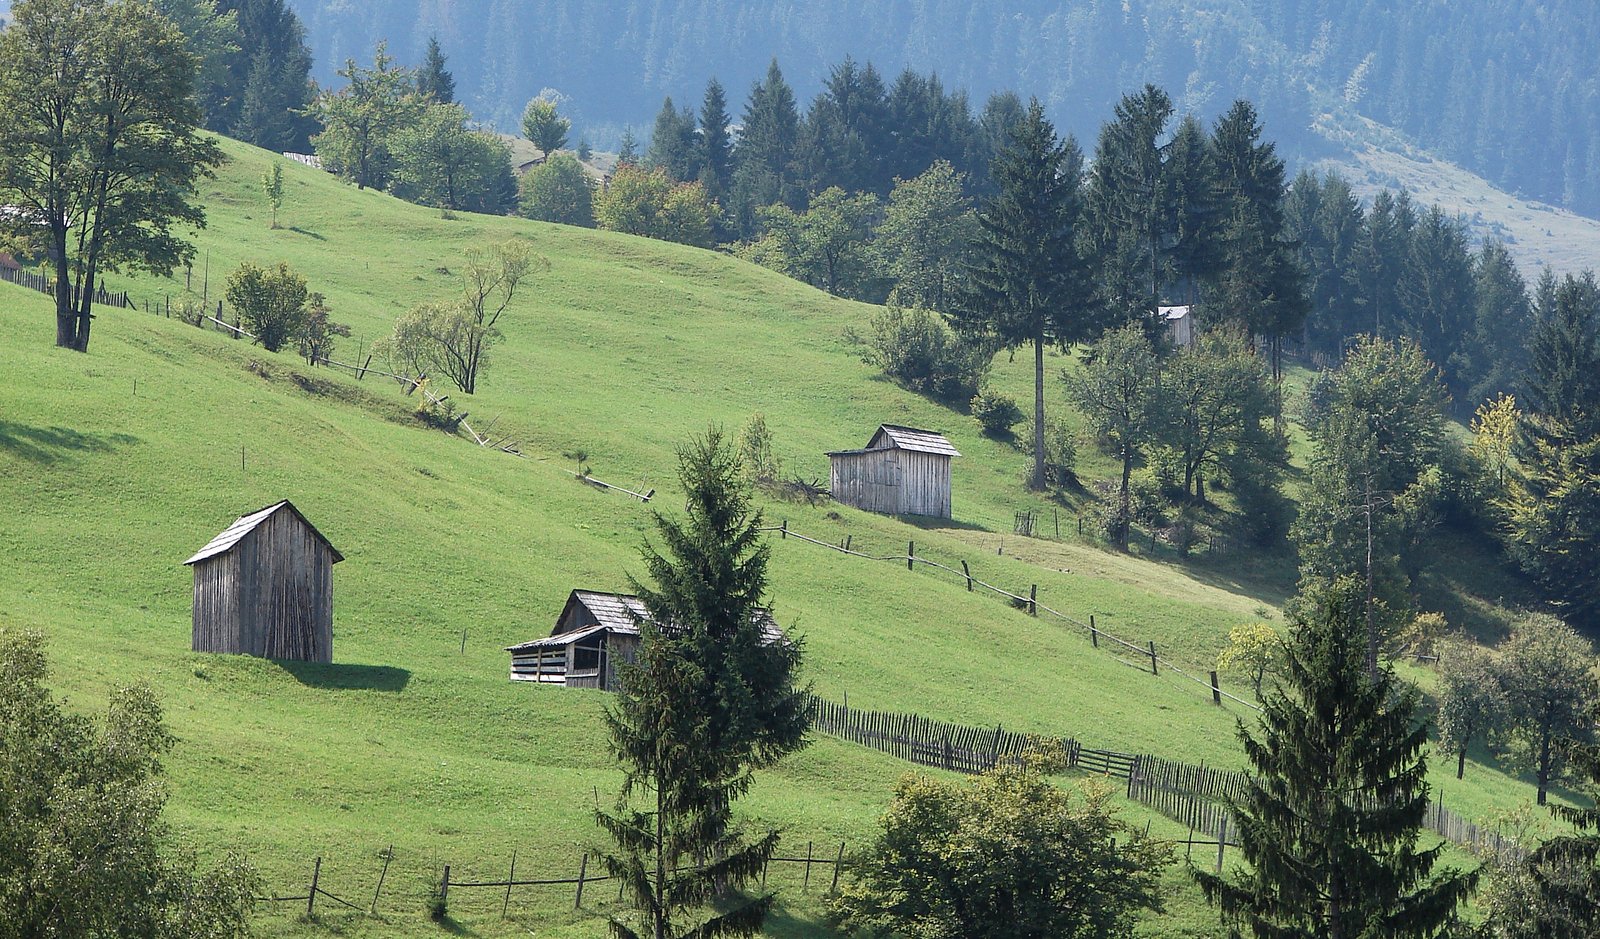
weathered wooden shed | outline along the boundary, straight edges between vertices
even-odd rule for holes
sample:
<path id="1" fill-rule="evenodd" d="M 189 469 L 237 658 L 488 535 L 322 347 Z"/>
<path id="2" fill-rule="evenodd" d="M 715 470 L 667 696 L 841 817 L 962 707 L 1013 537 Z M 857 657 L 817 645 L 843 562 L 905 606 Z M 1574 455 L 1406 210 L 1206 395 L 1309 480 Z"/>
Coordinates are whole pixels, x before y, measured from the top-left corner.
<path id="1" fill-rule="evenodd" d="M 342 555 L 287 499 L 241 517 L 185 562 L 194 573 L 193 635 L 192 647 L 195 651 L 246 654 L 272 659 L 332 662 L 332 565 L 344 560 Z"/>
<path id="2" fill-rule="evenodd" d="M 636 596 L 575 589 L 570 594 L 550 636 L 508 647 L 511 656 L 510 677 L 512 681 L 526 681 L 615 691 L 618 667 L 634 661 L 640 642 L 639 620 L 651 618 L 642 600 Z M 764 642 L 781 641 L 783 633 L 768 614 L 763 624 Z"/>
<path id="3" fill-rule="evenodd" d="M 835 500 L 864 510 L 887 514 L 951 517 L 951 458 L 961 455 L 944 436 L 932 431 L 883 423 L 863 449 L 830 452 L 830 490 Z"/>
<path id="4" fill-rule="evenodd" d="M 1197 340 L 1191 306 L 1182 304 L 1181 306 L 1162 306 L 1158 308 L 1158 313 L 1163 323 L 1166 337 L 1171 344 L 1179 348 L 1193 348 Z"/>

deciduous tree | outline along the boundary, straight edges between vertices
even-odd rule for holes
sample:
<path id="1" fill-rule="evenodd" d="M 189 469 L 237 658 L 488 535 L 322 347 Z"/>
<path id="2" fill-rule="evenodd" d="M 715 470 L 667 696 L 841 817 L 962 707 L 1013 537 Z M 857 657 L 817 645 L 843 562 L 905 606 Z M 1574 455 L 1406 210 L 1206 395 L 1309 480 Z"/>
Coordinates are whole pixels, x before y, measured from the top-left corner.
<path id="1" fill-rule="evenodd" d="M 1067 792 L 1036 771 L 1024 768 L 998 768 L 964 785 L 916 775 L 903 778 L 859 867 L 859 880 L 845 888 L 836 903 L 848 925 L 875 934 L 976 939 L 1116 939 L 1132 936 L 1138 912 L 1163 910 L 1159 876 L 1172 851 L 1117 817 L 1109 791 L 1091 782 L 1077 792 Z"/>
<path id="2" fill-rule="evenodd" d="M 530 168 L 520 181 L 519 212 L 524 216 L 538 220 L 592 228 L 595 223 L 593 207 L 593 186 L 583 166 L 569 154 L 558 154 L 543 164 Z"/>
<path id="3" fill-rule="evenodd" d="M 1494 656 L 1487 649 L 1459 640 L 1442 644 L 1439 656 L 1439 675 L 1435 693 L 1437 704 L 1436 721 L 1441 745 L 1457 758 L 1457 779 L 1463 778 L 1467 752 L 1472 743 L 1485 740 L 1502 729 L 1507 715 L 1507 701 L 1502 684 L 1501 670 Z"/>
<path id="4" fill-rule="evenodd" d="M 182 33 L 164 17 L 134 0 L 25 0 L 12 8 L 10 21 L 0 37 L 0 108 L 7 116 L 0 124 L 0 201 L 9 206 L 0 226 L 12 241 L 41 251 L 54 269 L 57 346 L 87 352 L 92 321 L 93 296 L 105 272 L 126 268 L 166 275 L 193 256 L 193 247 L 178 232 L 204 224 L 204 213 L 195 200 L 196 184 L 223 160 L 217 144 L 195 132 L 201 114 L 193 101 L 197 61 Z"/>
<path id="5" fill-rule="evenodd" d="M 234 309 L 256 341 L 269 351 L 275 352 L 302 332 L 306 324 L 308 291 L 305 278 L 291 270 L 284 261 L 266 269 L 248 260 L 228 276 L 225 290 L 228 304 Z"/>
<path id="6" fill-rule="evenodd" d="M 39 937 L 159 936 L 174 939 L 245 939 L 250 933 L 248 919 L 259 880 L 240 854 L 228 852 L 206 869 L 176 842 L 162 815 L 166 800 L 161 759 L 174 743 L 153 693 L 141 686 L 114 689 L 103 718 L 90 719 L 51 697 L 42 637 L 0 628 L 0 883 L 0 929 L 6 936 Z"/>
<path id="7" fill-rule="evenodd" d="M 1535 614 L 1519 624 L 1502 651 L 1502 674 L 1509 706 L 1508 719 L 1511 740 L 1521 761 L 1534 769 L 1538 788 L 1537 803 L 1545 805 L 1548 789 L 1565 764 L 1566 751 L 1561 742 L 1593 743 L 1596 731 L 1592 713 L 1596 704 L 1595 655 L 1591 644 L 1569 626 L 1553 617 Z"/>
<path id="8" fill-rule="evenodd" d="M 1107 452 L 1121 463 L 1116 512 L 1110 531 L 1116 548 L 1126 551 L 1131 515 L 1129 494 L 1132 469 L 1148 444 L 1156 439 L 1165 418 L 1158 392 L 1159 363 L 1140 324 L 1133 324 L 1109 331 L 1092 348 L 1079 371 L 1062 371 L 1068 393 Z"/>
<path id="9" fill-rule="evenodd" d="M 311 140 L 326 168 L 357 184 L 358 188 L 386 188 L 391 174 L 390 139 L 395 133 L 415 123 L 427 106 L 416 92 L 414 73 L 410 70 L 396 65 L 384 42 L 377 43 L 372 67 L 358 66 L 353 58 L 337 74 L 348 82 L 344 88 L 319 95 L 312 109 L 324 129 Z"/>
<path id="10" fill-rule="evenodd" d="M 535 144 L 547 158 L 558 150 L 566 146 L 568 133 L 570 129 L 570 121 L 558 113 L 556 102 L 547 98 L 537 97 L 528 102 L 522 117 L 523 136 Z"/>
<path id="11" fill-rule="evenodd" d="M 393 160 L 392 190 L 402 198 L 440 208 L 441 212 L 460 210 L 501 214 L 511 207 L 508 202 L 515 185 L 509 165 L 510 149 L 499 137 L 467 129 L 468 112 L 459 104 L 427 104 L 412 124 L 398 129 L 390 138 L 388 148 Z"/>
<path id="12" fill-rule="evenodd" d="M 964 178 L 948 162 L 938 161 L 918 178 L 896 181 L 875 234 L 875 248 L 900 303 L 949 312 L 958 289 L 978 231 L 977 218 L 970 201 L 963 193 Z"/>

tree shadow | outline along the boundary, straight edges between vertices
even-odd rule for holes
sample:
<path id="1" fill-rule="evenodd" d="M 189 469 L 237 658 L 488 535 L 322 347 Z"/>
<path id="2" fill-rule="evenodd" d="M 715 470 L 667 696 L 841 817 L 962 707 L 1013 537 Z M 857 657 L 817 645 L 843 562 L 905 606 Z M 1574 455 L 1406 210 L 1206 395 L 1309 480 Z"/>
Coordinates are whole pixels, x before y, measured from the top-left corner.
<path id="1" fill-rule="evenodd" d="M 402 691 L 409 682 L 410 674 L 408 670 L 392 666 L 310 662 L 290 660 L 274 660 L 275 664 L 282 668 L 303 685 L 328 690 L 352 690 L 396 693 Z"/>
<path id="2" fill-rule="evenodd" d="M 319 241 L 325 241 L 328 239 L 319 233 L 296 226 L 292 226 L 288 230 L 297 234 L 303 235 Z"/>
<path id="3" fill-rule="evenodd" d="M 83 452 L 106 453 L 118 447 L 139 442 L 137 437 L 123 433 L 107 434 L 88 433 L 58 426 L 38 427 L 0 419 L 0 451 L 8 451 L 24 459 L 43 464 L 52 464 Z"/>
<path id="4" fill-rule="evenodd" d="M 945 530 L 950 529 L 972 531 L 990 531 L 981 525 L 956 519 L 933 516 L 911 515 L 898 515 L 893 517 L 899 521 L 916 528 L 927 530 Z"/>

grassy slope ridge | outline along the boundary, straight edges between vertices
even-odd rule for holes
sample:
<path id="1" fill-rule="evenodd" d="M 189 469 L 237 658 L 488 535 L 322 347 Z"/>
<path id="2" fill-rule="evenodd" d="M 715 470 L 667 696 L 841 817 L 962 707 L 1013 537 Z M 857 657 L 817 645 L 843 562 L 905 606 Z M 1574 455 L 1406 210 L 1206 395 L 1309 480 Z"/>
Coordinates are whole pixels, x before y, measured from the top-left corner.
<path id="1" fill-rule="evenodd" d="M 455 879 L 500 877 L 513 846 L 526 876 L 570 876 L 582 846 L 598 842 L 589 814 L 618 781 L 598 719 L 601 695 L 507 683 L 504 645 L 546 633 L 570 588 L 624 589 L 650 525 L 644 506 L 572 481 L 562 452 L 585 449 L 597 477 L 658 488 L 657 508 L 676 510 L 673 447 L 712 421 L 734 428 L 761 409 L 789 468 L 810 477 L 827 473 L 823 450 L 859 444 L 880 420 L 943 428 L 957 444 L 955 525 L 926 529 L 837 507 L 770 506 L 797 530 L 890 553 L 914 538 L 920 554 L 971 561 L 976 574 L 1021 589 L 1038 582 L 1042 600 L 1201 665 L 1230 626 L 1273 598 L 1220 570 L 1193 572 L 1105 554 L 1087 545 L 998 542 L 1021 507 L 1019 453 L 977 435 L 971 421 L 875 378 L 843 337 L 871 311 L 721 255 L 621 236 L 474 215 L 453 221 L 291 164 L 282 230 L 268 232 L 257 192 L 267 153 L 226 142 L 232 162 L 206 190 L 211 227 L 199 238 L 212 294 L 239 260 L 288 260 L 356 331 L 340 356 L 380 335 L 409 304 L 449 294 L 465 246 L 518 233 L 553 262 L 508 313 L 494 365 L 467 409 L 521 440 L 525 461 L 420 427 L 391 383 L 355 380 L 145 313 L 102 310 L 89 356 L 53 350 L 45 298 L 0 284 L 0 547 L 3 623 L 47 632 L 59 686 L 78 707 L 94 707 L 113 682 L 146 680 L 160 692 L 179 742 L 171 760 L 174 820 L 203 844 L 248 843 L 276 892 L 299 892 L 313 855 L 324 854 L 330 890 L 356 896 L 373 888 L 381 847 L 397 846 L 384 905 L 391 922 L 364 930 L 424 929 L 417 911 L 440 862 L 453 864 Z M 853 559 L 790 540 L 773 543 L 772 595 L 780 619 L 806 636 L 808 676 L 821 694 L 958 721 L 1078 735 L 1087 742 L 1215 763 L 1237 763 L 1233 716 L 1192 685 L 1130 669 L 1077 634 L 931 575 Z M 335 667 L 317 668 L 189 653 L 189 574 L 179 563 L 241 512 L 291 497 L 349 558 L 336 569 Z M 759 783 L 748 811 L 804 840 L 861 839 L 904 764 L 824 738 Z M 599 935 L 600 923 L 562 913 L 571 897 L 535 889 L 511 905 L 549 935 Z M 1469 812 L 1526 797 L 1521 785 L 1480 769 L 1449 800 Z M 487 935 L 520 933 L 488 895 L 461 892 L 453 904 L 465 927 Z M 1188 899 L 1152 928 L 1171 935 L 1204 934 L 1208 920 Z M 796 897 L 774 933 L 814 934 L 817 909 Z M 177 290 L 171 281 L 121 281 L 141 300 Z M 268 934 L 299 928 L 280 912 L 263 919 Z M 1021 373 L 1001 360 L 1001 382 L 1017 384 Z"/>

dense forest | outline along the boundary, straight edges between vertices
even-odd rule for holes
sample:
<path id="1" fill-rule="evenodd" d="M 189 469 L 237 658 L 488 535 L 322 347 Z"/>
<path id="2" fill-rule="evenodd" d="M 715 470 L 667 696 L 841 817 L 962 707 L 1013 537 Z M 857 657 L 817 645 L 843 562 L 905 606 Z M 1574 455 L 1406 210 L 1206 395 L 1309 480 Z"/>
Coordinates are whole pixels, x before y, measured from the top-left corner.
<path id="1" fill-rule="evenodd" d="M 1469 4 L 1359 0 L 1131 0 L 1124 2 L 955 3 L 950 0 L 856 4 L 828 0 L 750 4 L 687 2 L 597 4 L 563 0 L 389 0 L 359 4 L 321 0 L 292 0 L 308 29 L 318 80 L 327 85 L 347 58 L 366 58 L 375 37 L 387 37 L 401 61 L 420 62 L 429 36 L 438 35 L 456 70 L 460 98 L 481 119 L 512 129 L 526 101 L 547 87 L 561 93 L 577 127 L 599 145 L 614 142 L 626 122 L 643 128 L 664 95 L 687 101 L 714 73 L 737 97 L 777 54 L 802 97 L 817 92 L 830 66 L 848 54 L 892 76 L 905 68 L 937 72 L 947 86 L 966 88 L 976 99 L 1006 89 L 1040 97 L 1056 125 L 1085 138 L 1125 90 L 1149 82 L 1172 90 L 1180 109 L 1214 119 L 1236 98 L 1252 99 L 1288 156 L 1310 154 L 1327 145 L 1310 128 L 1314 116 L 1346 108 L 1401 129 L 1426 146 L 1508 189 L 1592 215 L 1600 214 L 1600 95 L 1589 53 L 1600 39 L 1600 22 L 1584 0 L 1499 0 Z"/>

